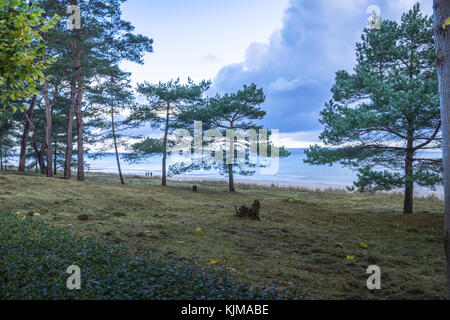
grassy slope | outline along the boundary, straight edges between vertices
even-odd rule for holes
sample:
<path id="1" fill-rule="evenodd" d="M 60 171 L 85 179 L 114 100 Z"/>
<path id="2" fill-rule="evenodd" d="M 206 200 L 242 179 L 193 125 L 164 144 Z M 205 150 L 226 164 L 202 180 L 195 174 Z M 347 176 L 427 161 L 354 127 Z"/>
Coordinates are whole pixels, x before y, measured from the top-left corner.
<path id="1" fill-rule="evenodd" d="M 414 298 L 421 299 L 444 298 L 444 261 L 441 237 L 443 204 L 436 200 L 415 200 L 416 215 L 406 216 L 401 215 L 402 197 L 397 195 L 364 195 L 330 191 L 284 190 L 239 185 L 240 192 L 234 195 L 226 193 L 226 186 L 216 183 L 200 184 L 200 193 L 192 193 L 189 184 L 172 182 L 168 188 L 159 187 L 158 181 L 137 177 L 127 177 L 128 186 L 119 186 L 117 178 L 107 175 L 89 175 L 87 183 L 2 172 L 0 176 L 0 208 L 23 215 L 38 213 L 34 218 L 78 232 L 98 235 L 108 241 L 124 242 L 134 254 L 144 254 L 149 251 L 163 259 L 194 258 L 200 265 L 208 265 L 211 258 L 228 267 L 242 280 L 251 283 L 267 278 L 278 281 L 280 286 L 294 287 L 301 283 L 300 289 L 309 299 L 376 298 Z M 233 203 L 251 205 L 254 198 L 262 201 L 262 222 L 240 220 L 234 217 Z M 382 268 L 382 290 L 371 294 L 366 287 L 366 268 L 374 263 Z M 288 197 L 303 199 L 303 203 L 292 203 L 285 201 Z M 86 213 L 90 217 L 88 221 L 77 220 L 80 213 Z M 358 248 L 361 242 L 368 244 L 368 249 Z M 355 260 L 347 260 L 346 256 L 354 256 Z"/>

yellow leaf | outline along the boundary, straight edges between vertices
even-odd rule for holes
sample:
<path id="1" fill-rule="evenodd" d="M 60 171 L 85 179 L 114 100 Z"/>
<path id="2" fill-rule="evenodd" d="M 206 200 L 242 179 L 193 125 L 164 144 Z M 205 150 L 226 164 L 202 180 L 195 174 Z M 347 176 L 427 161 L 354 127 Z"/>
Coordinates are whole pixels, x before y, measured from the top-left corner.
<path id="1" fill-rule="evenodd" d="M 214 265 L 218 264 L 220 262 L 212 258 L 210 258 L 210 260 L 209 264 Z"/>
<path id="2" fill-rule="evenodd" d="M 446 26 L 449 25 L 450 25 L 450 17 L 448 18 L 447 19 L 442 26 L 443 29 L 446 29 Z"/>
<path id="3" fill-rule="evenodd" d="M 197 227 L 196 232 L 200 232 L 204 230 L 202 228 L 198 228 Z"/>
<path id="4" fill-rule="evenodd" d="M 353 260 L 356 258 L 353 256 L 347 256 L 346 259 L 349 260 Z"/>
<path id="5" fill-rule="evenodd" d="M 359 247 L 363 249 L 367 249 L 368 247 L 368 245 L 362 242 L 359 244 Z"/>

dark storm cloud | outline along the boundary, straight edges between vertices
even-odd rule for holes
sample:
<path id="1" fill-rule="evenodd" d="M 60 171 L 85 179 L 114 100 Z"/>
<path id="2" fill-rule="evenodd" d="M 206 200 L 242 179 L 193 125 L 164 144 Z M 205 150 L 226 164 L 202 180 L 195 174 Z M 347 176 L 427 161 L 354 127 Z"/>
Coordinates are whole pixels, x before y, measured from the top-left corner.
<path id="1" fill-rule="evenodd" d="M 227 66 L 221 69 L 216 78 L 214 90 L 220 92 L 230 92 L 241 88 L 243 84 L 256 83 L 264 88 L 267 98 L 264 108 L 267 112 L 267 116 L 263 123 L 267 127 L 285 132 L 292 132 L 320 130 L 319 114 L 324 105 L 331 97 L 330 91 L 336 71 L 344 69 L 349 71 L 353 68 L 355 60 L 355 45 L 360 39 L 362 31 L 366 26 L 369 15 L 366 11 L 370 5 L 379 5 L 383 18 L 399 19 L 401 14 L 413 5 L 415 1 L 405 0 L 392 1 L 356 0 L 293 0 L 285 13 L 283 28 L 272 35 L 268 44 L 254 43 L 248 48 L 244 62 Z M 422 1 L 427 13 L 431 12 L 431 0 Z"/>

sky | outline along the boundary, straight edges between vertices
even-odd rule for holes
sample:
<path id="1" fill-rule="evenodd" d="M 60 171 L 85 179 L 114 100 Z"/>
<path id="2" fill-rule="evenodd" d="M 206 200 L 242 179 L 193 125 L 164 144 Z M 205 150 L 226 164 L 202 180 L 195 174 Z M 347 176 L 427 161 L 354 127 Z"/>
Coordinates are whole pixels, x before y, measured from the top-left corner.
<path id="1" fill-rule="evenodd" d="M 241 0 L 128 0 L 123 6 L 123 18 L 131 22 L 136 28 L 136 32 L 154 38 L 154 52 L 146 56 L 144 65 L 125 63 L 122 68 L 132 73 L 132 80 L 136 83 L 147 81 L 154 83 L 180 77 L 183 81 L 189 77 L 196 81 L 211 79 L 213 84 L 209 94 L 238 91 L 245 84 L 255 83 L 264 89 L 266 101 L 261 107 L 268 113 L 262 123 L 267 129 L 280 129 L 281 144 L 289 148 L 302 148 L 318 142 L 322 126 L 319 121 L 321 109 L 331 97 L 330 91 L 336 71 L 342 70 L 351 71 L 355 63 L 355 48 L 372 12 L 368 12 L 368 8 L 374 5 L 379 7 L 383 19 L 400 20 L 401 14 L 410 9 L 416 2 L 420 2 L 424 13 L 430 15 L 432 11 L 432 0 Z"/>

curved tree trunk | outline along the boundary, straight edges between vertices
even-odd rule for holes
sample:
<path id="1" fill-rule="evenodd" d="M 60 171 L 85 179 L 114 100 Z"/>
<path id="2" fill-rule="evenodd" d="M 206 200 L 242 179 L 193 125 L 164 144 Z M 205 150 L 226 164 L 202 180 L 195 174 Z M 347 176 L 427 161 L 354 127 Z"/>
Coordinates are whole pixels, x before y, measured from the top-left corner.
<path id="1" fill-rule="evenodd" d="M 46 175 L 47 171 L 45 162 L 44 157 L 43 155 L 44 151 L 43 149 L 39 149 L 36 143 L 33 143 L 33 147 L 36 154 L 36 157 L 38 161 L 40 173 L 43 175 Z"/>
<path id="2" fill-rule="evenodd" d="M 122 185 L 126 185 L 125 184 L 121 168 L 120 161 L 119 152 L 118 154 L 117 140 L 115 130 L 114 110 L 114 107 L 112 107 L 111 110 L 111 121 L 113 138 L 114 146 L 115 150 L 116 158 L 118 169 L 120 180 Z"/>
<path id="3" fill-rule="evenodd" d="M 449 151 L 450 137 L 449 125 L 450 117 L 450 26 L 442 27 L 444 23 L 450 16 L 450 1 L 446 0 L 434 0 L 435 34 L 435 38 L 437 54 L 437 60 L 441 106 L 443 141 L 443 151 L 445 200 L 445 217 L 443 237 L 446 259 L 447 283 L 447 296 L 450 300 L 450 149 Z"/>
<path id="4" fill-rule="evenodd" d="M 21 146 L 19 160 L 19 172 L 25 172 L 26 166 L 26 160 L 27 142 L 29 134 L 31 127 L 31 121 L 37 101 L 37 97 L 35 94 L 32 98 L 29 109 L 25 112 L 25 124 L 24 129 L 21 140 Z"/>
<path id="5" fill-rule="evenodd" d="M 32 144 L 35 154 L 36 154 L 37 164 L 39 164 L 39 167 L 41 174 L 46 175 L 47 172 L 46 165 L 44 157 L 44 142 L 41 146 L 41 148 L 38 147 L 38 143 L 36 141 L 36 130 L 33 135 L 33 139 Z"/>

